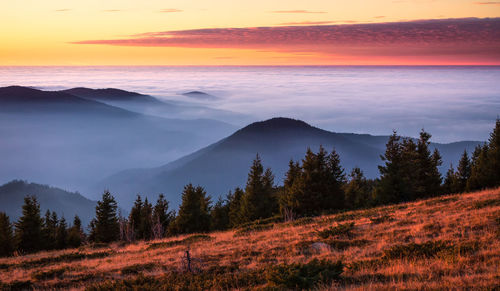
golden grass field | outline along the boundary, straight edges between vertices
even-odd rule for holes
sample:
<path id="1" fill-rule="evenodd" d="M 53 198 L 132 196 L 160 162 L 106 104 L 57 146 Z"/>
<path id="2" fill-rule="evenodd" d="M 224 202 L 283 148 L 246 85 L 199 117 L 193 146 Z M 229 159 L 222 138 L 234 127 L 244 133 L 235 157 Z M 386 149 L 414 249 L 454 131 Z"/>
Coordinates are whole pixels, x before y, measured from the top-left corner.
<path id="1" fill-rule="evenodd" d="M 99 286 L 103 289 L 120 288 L 113 284 L 98 285 L 105 281 L 121 282 L 125 279 L 140 285 L 142 281 L 151 281 L 171 273 L 181 273 L 183 269 L 183 257 L 188 247 L 194 260 L 193 267 L 197 273 L 183 278 L 192 282 L 203 276 L 204 285 L 186 283 L 178 285 L 173 281 L 163 281 L 162 289 L 253 289 L 264 288 L 270 285 L 260 275 L 269 267 L 277 264 L 306 263 L 315 258 L 334 261 L 341 260 L 344 265 L 344 271 L 337 282 L 315 285 L 318 290 L 371 290 L 404 289 L 499 290 L 500 283 L 500 188 L 474 193 L 451 195 L 414 202 L 330 215 L 284 223 L 278 223 L 256 226 L 254 230 L 235 230 L 194 236 L 188 235 L 126 245 L 119 243 L 99 247 L 89 246 L 61 251 L 44 252 L 23 256 L 0 259 L 0 280 L 4 289 L 28 288 L 41 289 L 84 289 L 90 286 Z M 320 232 L 340 225 L 344 231 Z M 250 284 L 241 278 L 246 274 L 250 277 Z M 204 276 L 209 273 L 214 274 L 214 270 L 219 270 L 219 275 Z"/>

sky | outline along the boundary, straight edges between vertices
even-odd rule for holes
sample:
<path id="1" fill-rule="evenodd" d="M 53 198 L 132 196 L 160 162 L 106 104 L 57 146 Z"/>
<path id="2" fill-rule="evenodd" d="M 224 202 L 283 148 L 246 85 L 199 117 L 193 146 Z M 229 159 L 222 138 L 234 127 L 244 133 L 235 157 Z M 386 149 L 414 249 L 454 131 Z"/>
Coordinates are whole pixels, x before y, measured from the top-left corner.
<path id="1" fill-rule="evenodd" d="M 12 1 L 0 0 L 0 66 L 91 65 L 475 65 L 500 65 L 500 1 L 448 0 L 272 0 L 235 1 L 225 0 L 198 1 L 190 0 L 170 1 L 106 0 L 69 1 L 65 0 L 24 0 Z"/>

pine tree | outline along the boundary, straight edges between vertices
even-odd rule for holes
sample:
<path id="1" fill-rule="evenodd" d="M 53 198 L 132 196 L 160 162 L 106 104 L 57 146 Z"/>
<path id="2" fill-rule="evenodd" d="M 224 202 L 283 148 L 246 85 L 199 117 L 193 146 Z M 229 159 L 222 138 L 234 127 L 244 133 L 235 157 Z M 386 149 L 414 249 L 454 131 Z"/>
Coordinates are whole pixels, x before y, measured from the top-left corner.
<path id="1" fill-rule="evenodd" d="M 458 185 L 457 173 L 456 173 L 452 164 L 451 164 L 449 169 L 446 174 L 443 184 L 443 193 L 448 194 L 453 193 L 457 193 L 459 188 Z"/>
<path id="2" fill-rule="evenodd" d="M 175 214 L 173 211 L 169 211 L 169 202 L 165 198 L 163 194 L 160 194 L 156 203 L 153 210 L 153 230 L 155 238 L 159 238 L 164 237 L 168 228 L 170 224 L 175 218 Z"/>
<path id="3" fill-rule="evenodd" d="M 359 168 L 355 167 L 349 175 L 349 182 L 345 186 L 345 203 L 346 209 L 354 209 L 366 207 L 373 205 L 372 196 L 373 186 L 373 182 L 365 178 L 363 171 Z"/>
<path id="4" fill-rule="evenodd" d="M 297 195 L 297 191 L 294 191 L 294 184 L 298 182 L 302 175 L 302 171 L 301 167 L 299 163 L 292 160 L 290 160 L 289 164 L 289 168 L 286 174 L 282 192 L 279 198 L 279 202 L 280 212 L 283 217 L 287 220 L 293 220 L 297 214 L 295 212 L 299 206 L 299 201 Z"/>
<path id="5" fill-rule="evenodd" d="M 241 205 L 242 199 L 244 195 L 244 191 L 241 188 L 237 187 L 234 192 L 234 194 L 233 195 L 230 191 L 228 195 L 229 219 L 229 226 L 231 227 L 235 227 L 242 223 L 241 210 Z"/>
<path id="6" fill-rule="evenodd" d="M 54 212 L 51 214 L 50 210 L 47 210 L 44 217 L 43 222 L 42 231 L 43 249 L 50 250 L 55 249 L 56 247 L 56 235 L 57 223 L 58 219 L 57 218 L 57 214 Z"/>
<path id="7" fill-rule="evenodd" d="M 464 152 L 460 160 L 457 168 L 456 177 L 456 187 L 454 190 L 457 192 L 465 192 L 467 187 L 467 182 L 471 175 L 471 163 L 466 150 L 464 150 Z"/>
<path id="8" fill-rule="evenodd" d="M 381 158 L 384 163 L 382 166 L 378 166 L 380 173 L 380 181 L 378 186 L 375 191 L 375 197 L 378 204 L 382 204 L 391 203 L 408 200 L 408 183 L 405 171 L 405 162 L 403 158 L 403 147 L 400 141 L 401 138 L 395 130 L 390 137 L 386 145 L 386 149 L 385 153 Z"/>
<path id="9" fill-rule="evenodd" d="M 228 202 L 219 197 L 218 201 L 215 204 L 212 208 L 210 215 L 211 215 L 211 230 L 218 231 L 227 229 L 229 226 L 229 206 Z"/>
<path id="10" fill-rule="evenodd" d="M 152 218 L 153 210 L 151 203 L 149 203 L 147 198 L 146 197 L 143 206 L 141 210 L 141 224 L 140 228 L 142 239 L 146 240 L 150 240 L 152 238 L 153 234 L 153 222 Z"/>
<path id="11" fill-rule="evenodd" d="M 42 220 L 40 216 L 40 206 L 35 196 L 26 196 L 24 199 L 24 204 L 22 207 L 22 215 L 16 223 L 15 225 L 16 231 L 15 235 L 17 244 L 17 249 L 23 252 L 34 252 L 39 250 L 43 248 L 42 233 Z"/>
<path id="12" fill-rule="evenodd" d="M 486 186 L 493 187 L 500 186 L 500 118 L 497 118 L 494 129 L 490 135 L 489 142 L 489 149 L 488 153 L 489 163 L 489 170 L 491 177 L 489 180 L 490 184 Z"/>
<path id="13" fill-rule="evenodd" d="M 241 204 L 241 213 L 242 221 L 249 222 L 258 219 L 268 218 L 272 215 L 275 204 L 273 202 L 273 191 L 274 177 L 269 168 L 265 172 L 258 154 L 257 155 L 253 162 L 249 172 L 244 196 L 243 196 Z"/>
<path id="14" fill-rule="evenodd" d="M 184 188 L 182 195 L 182 202 L 179 208 L 178 215 L 169 230 L 172 233 L 176 234 L 200 232 L 205 232 L 209 230 L 210 224 L 210 198 L 206 196 L 205 190 L 199 186 L 195 187 L 191 184 L 187 184 Z"/>
<path id="15" fill-rule="evenodd" d="M 0 212 L 0 257 L 8 256 L 12 254 L 14 250 L 14 240 L 12 228 L 9 218 L 4 212 Z"/>
<path id="16" fill-rule="evenodd" d="M 142 224 L 142 211 L 143 203 L 140 195 L 137 195 L 137 197 L 132 208 L 130 212 L 128 221 L 130 225 L 130 229 L 132 230 L 132 239 L 142 239 L 143 237 L 142 228 L 141 230 Z"/>
<path id="17" fill-rule="evenodd" d="M 482 189 L 487 187 L 489 183 L 489 176 L 490 176 L 488 155 L 489 147 L 487 143 L 482 146 L 477 146 L 474 151 L 471 168 L 471 174 L 467 182 L 467 186 L 466 187 L 468 191 Z"/>
<path id="18" fill-rule="evenodd" d="M 59 249 L 63 249 L 67 247 L 68 235 L 67 225 L 66 221 L 64 217 L 62 217 L 59 221 L 57 226 L 56 237 L 56 248 Z"/>
<path id="19" fill-rule="evenodd" d="M 415 166 L 416 165 L 416 186 L 412 200 L 415 199 L 423 198 L 439 194 L 442 180 L 438 167 L 442 164 L 441 157 L 437 149 L 431 154 L 429 147 L 431 135 L 423 130 L 422 129 L 417 145 Z"/>
<path id="20" fill-rule="evenodd" d="M 81 245 L 84 238 L 84 234 L 83 232 L 80 218 L 76 215 L 75 214 L 72 227 L 69 229 L 67 243 L 68 247 L 70 247 L 75 248 L 80 246 Z"/>
<path id="21" fill-rule="evenodd" d="M 105 191 L 102 196 L 102 200 L 97 202 L 96 211 L 96 216 L 91 223 L 91 233 L 90 237 L 96 242 L 108 243 L 119 239 L 119 225 L 116 210 L 117 212 L 117 204 L 113 196 L 108 192 L 110 191 Z"/>

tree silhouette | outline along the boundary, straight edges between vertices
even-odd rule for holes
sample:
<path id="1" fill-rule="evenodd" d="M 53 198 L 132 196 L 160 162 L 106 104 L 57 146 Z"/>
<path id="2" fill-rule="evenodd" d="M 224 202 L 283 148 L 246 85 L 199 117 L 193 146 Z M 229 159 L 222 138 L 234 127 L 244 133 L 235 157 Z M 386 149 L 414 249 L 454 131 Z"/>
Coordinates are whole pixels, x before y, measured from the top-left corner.
<path id="1" fill-rule="evenodd" d="M 0 212 L 0 257 L 7 256 L 11 255 L 13 253 L 14 249 L 14 240 L 12 228 L 9 218 L 4 212 Z"/>
<path id="2" fill-rule="evenodd" d="M 114 198 L 109 191 L 105 191 L 102 196 L 101 200 L 97 202 L 96 211 L 96 216 L 91 223 L 91 238 L 96 242 L 101 242 L 106 243 L 118 240 L 119 236 L 119 225 L 116 210 L 117 212 L 117 204 Z"/>
<path id="3" fill-rule="evenodd" d="M 16 231 L 15 233 L 17 245 L 17 249 L 23 252 L 34 252 L 43 249 L 42 238 L 42 220 L 40 216 L 40 206 L 35 196 L 26 196 L 24 199 L 24 204 L 22 207 L 22 215 L 16 223 L 15 225 Z"/>

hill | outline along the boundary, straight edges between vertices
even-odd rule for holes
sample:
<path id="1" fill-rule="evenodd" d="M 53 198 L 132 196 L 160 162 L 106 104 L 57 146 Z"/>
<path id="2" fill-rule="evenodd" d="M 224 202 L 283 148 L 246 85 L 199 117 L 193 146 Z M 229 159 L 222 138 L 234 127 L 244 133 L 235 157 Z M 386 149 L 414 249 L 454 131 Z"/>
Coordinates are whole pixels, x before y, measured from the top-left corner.
<path id="1" fill-rule="evenodd" d="M 228 290 L 255 289 L 264 287 L 291 288 L 290 284 L 299 284 L 324 290 L 340 289 L 347 290 L 429 289 L 434 290 L 493 290 L 499 286 L 498 267 L 500 263 L 500 246 L 498 238 L 500 233 L 500 188 L 474 193 L 450 195 L 414 202 L 302 219 L 286 223 L 264 222 L 225 232 L 188 235 L 126 245 L 115 243 L 98 249 L 88 246 L 72 250 L 45 252 L 24 256 L 0 259 L 0 280 L 6 289 L 19 286 L 50 289 L 65 288 L 96 290 L 132 289 L 157 290 L 167 288 L 189 290 Z M 193 273 L 186 272 L 185 251 L 190 250 Z M 339 265 L 334 263 L 341 260 L 342 272 L 338 277 Z M 319 263 L 313 259 L 325 260 L 331 263 Z"/>
<path id="2" fill-rule="evenodd" d="M 41 208 L 41 214 L 44 215 L 47 209 L 56 212 L 60 218 L 63 215 L 70 224 L 76 214 L 80 217 L 84 226 L 87 226 L 91 219 L 95 214 L 96 201 L 89 200 L 78 193 L 73 193 L 57 188 L 39 184 L 26 182 L 26 181 L 15 180 L 0 186 L 0 211 L 6 212 L 12 221 L 18 220 L 22 213 L 22 207 L 25 195 L 32 195 L 36 196 Z"/>
<path id="3" fill-rule="evenodd" d="M 0 88 L 0 135 L 2 139 L 0 146 L 0 155 L 2 162 L 0 169 L 0 183 L 16 179 L 36 180 L 46 184 L 59 185 L 72 190 L 80 190 L 108 175 L 130 167 L 149 167 L 161 165 L 158 161 L 173 160 L 218 140 L 234 131 L 234 126 L 215 120 L 186 120 L 161 118 L 130 111 L 94 100 L 79 97 L 63 92 L 43 91 L 25 87 L 13 86 Z"/>
<path id="4" fill-rule="evenodd" d="M 248 119 L 248 117 L 241 114 L 229 111 L 212 108 L 198 104 L 194 104 L 189 102 L 181 102 L 170 100 L 161 100 L 152 96 L 123 90 L 114 88 L 95 89 L 79 87 L 60 91 L 67 93 L 83 98 L 97 101 L 135 112 L 167 118 L 194 119 L 212 119 L 219 120 L 233 124 L 239 124 L 242 119 Z M 211 98 L 213 101 L 216 97 L 202 92 L 194 91 L 183 95 L 194 98 L 200 99 L 206 99 Z"/>
<path id="5" fill-rule="evenodd" d="M 238 186 L 244 187 L 250 165 L 257 153 L 261 156 L 264 166 L 271 167 L 275 175 L 276 184 L 282 184 L 290 159 L 298 160 L 303 158 L 308 146 L 316 152 L 321 144 L 329 151 L 333 148 L 340 154 L 342 165 L 348 171 L 357 166 L 363 170 L 366 176 L 373 178 L 378 177 L 378 170 L 377 166 L 381 163 L 380 156 L 384 152 L 388 136 L 377 136 L 329 132 L 312 126 L 302 121 L 285 118 L 274 118 L 266 121 L 253 123 L 239 130 L 230 136 L 216 143 L 178 160 L 157 168 L 127 170 L 116 174 L 97 184 L 94 189 L 110 189 L 124 207 L 129 207 L 137 193 L 153 196 L 163 192 L 175 207 L 180 201 L 180 194 L 184 185 L 191 183 L 205 187 L 210 195 L 215 196 L 223 195 Z M 471 150 L 480 142 L 460 142 L 449 144 L 431 144 L 431 148 L 438 148 L 443 157 L 443 173 L 447 170 L 451 162 L 456 163 L 465 149 Z"/>

